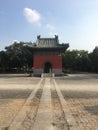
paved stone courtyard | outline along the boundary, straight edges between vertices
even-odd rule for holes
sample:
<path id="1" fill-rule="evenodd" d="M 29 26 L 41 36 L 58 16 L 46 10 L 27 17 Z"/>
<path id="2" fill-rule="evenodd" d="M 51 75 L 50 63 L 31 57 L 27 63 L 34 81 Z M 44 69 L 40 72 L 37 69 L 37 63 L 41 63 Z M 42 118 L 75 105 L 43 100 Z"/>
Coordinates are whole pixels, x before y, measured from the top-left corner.
<path id="1" fill-rule="evenodd" d="M 98 130 L 98 75 L 96 74 L 76 74 L 78 75 L 72 74 L 74 75 L 70 75 L 63 78 L 56 78 L 56 81 L 58 85 L 59 85 L 65 99 L 70 110 L 74 117 L 76 121 L 79 125 L 80 130 Z"/>
<path id="2" fill-rule="evenodd" d="M 35 78 L 29 77 L 29 76 L 25 74 L 26 75 L 16 75 L 12 74 L 8 75 L 9 74 L 2 74 L 4 75 L 0 75 L 0 127 L 1 129 L 5 128 L 11 123 L 13 119 L 16 115 L 18 112 L 22 107 L 28 97 L 34 88 L 35 84 L 39 81 L 39 78 Z"/>
<path id="3" fill-rule="evenodd" d="M 67 108 L 69 109 L 70 113 L 73 117 L 79 128 L 79 130 L 98 130 L 98 75 L 96 74 L 69 74 L 68 76 L 62 77 L 55 77 L 54 79 L 62 94 L 66 102 Z M 0 75 L 0 129 L 3 130 L 7 130 L 8 126 L 11 124 L 18 113 L 22 108 L 29 96 L 34 90 L 36 86 L 39 82 L 41 78 L 33 77 L 29 77 L 29 76 L 25 74 L 26 75 Z M 48 95 L 52 94 L 51 96 L 51 100 L 48 101 L 51 102 L 52 100 L 52 105 L 53 113 L 54 113 L 53 117 L 55 121 L 52 123 L 53 127 L 53 129 L 51 126 L 51 129 L 58 130 L 73 130 L 70 125 L 68 128 L 66 121 L 65 123 L 63 117 L 62 112 L 60 103 L 59 105 L 59 100 L 53 84 L 52 83 L 51 89 L 50 87 L 48 92 L 47 89 L 44 89 L 44 94 L 49 93 Z M 34 109 L 32 110 L 36 109 L 37 105 L 39 101 L 38 102 L 38 98 L 40 99 L 39 95 L 37 93 L 34 100 L 35 101 L 37 102 L 37 103 L 33 102 L 32 105 Z M 46 80 L 45 82 L 45 86 L 49 85 L 52 82 L 50 78 L 50 81 Z M 61 114 L 60 118 L 56 118 Z M 58 126 L 56 128 L 56 124 L 57 122 Z M 42 97 L 45 97 L 42 93 Z M 65 112 L 65 116 L 64 119 L 66 117 L 66 113 Z M 50 83 L 48 85 L 47 81 Z M 42 110 L 40 105 L 41 112 Z M 44 87 L 40 88 L 43 89 L 43 88 Z M 39 93 L 41 92 L 40 90 Z M 38 115 L 37 118 L 39 117 Z M 65 126 L 63 125 L 66 124 Z"/>

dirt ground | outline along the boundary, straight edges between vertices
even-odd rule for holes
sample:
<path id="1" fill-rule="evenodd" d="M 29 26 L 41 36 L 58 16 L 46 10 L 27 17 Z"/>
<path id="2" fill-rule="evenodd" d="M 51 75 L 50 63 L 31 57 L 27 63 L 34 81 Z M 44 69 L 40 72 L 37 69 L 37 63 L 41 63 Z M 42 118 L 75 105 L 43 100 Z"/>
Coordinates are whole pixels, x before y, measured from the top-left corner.
<path id="1" fill-rule="evenodd" d="M 73 75 L 68 75 L 64 77 L 55 77 L 55 80 L 60 89 L 69 108 L 71 113 L 74 117 L 81 130 L 98 130 L 98 74 L 71 74 Z M 0 75 L 0 129 L 3 130 L 3 128 L 7 128 L 22 107 L 26 100 L 30 94 L 34 89 L 36 84 L 39 82 L 40 78 L 34 77 L 30 77 L 27 75 L 15 75 L 11 74 L 13 75 Z M 54 99 L 53 104 L 55 101 Z M 56 97 L 51 97 L 54 98 Z M 54 107 L 56 110 L 55 106 Z"/>

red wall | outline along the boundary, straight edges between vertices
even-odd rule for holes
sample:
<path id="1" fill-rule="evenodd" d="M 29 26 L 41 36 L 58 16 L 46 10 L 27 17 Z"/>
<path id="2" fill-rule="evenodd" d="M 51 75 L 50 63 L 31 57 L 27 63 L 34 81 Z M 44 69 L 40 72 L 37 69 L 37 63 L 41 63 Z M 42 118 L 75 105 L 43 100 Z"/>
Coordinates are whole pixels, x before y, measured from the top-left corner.
<path id="1" fill-rule="evenodd" d="M 34 68 L 37 69 L 43 68 L 45 62 L 50 62 L 52 64 L 52 68 L 56 69 L 57 68 L 62 68 L 62 57 L 60 56 L 34 56 Z"/>

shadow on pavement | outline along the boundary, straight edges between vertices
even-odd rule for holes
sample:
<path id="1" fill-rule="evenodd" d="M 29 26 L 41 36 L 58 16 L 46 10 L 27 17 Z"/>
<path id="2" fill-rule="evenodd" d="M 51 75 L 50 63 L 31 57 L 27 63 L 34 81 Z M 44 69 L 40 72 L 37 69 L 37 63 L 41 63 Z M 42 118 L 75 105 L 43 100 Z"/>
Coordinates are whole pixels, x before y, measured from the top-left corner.
<path id="1" fill-rule="evenodd" d="M 97 115 L 98 117 L 98 105 L 96 106 L 85 106 L 85 110 L 91 113 L 92 114 Z"/>
<path id="2" fill-rule="evenodd" d="M 32 91 L 33 90 L 27 89 L 23 90 L 0 90 L 0 99 L 25 99 L 29 96 Z"/>
<path id="3" fill-rule="evenodd" d="M 76 99 L 80 99 L 78 98 L 83 99 L 87 99 L 94 98 L 98 98 L 98 92 L 94 91 L 93 92 L 91 91 L 85 91 L 87 92 L 82 91 L 78 91 L 66 90 L 62 90 L 62 93 L 65 99 L 67 100 L 71 98 Z"/>

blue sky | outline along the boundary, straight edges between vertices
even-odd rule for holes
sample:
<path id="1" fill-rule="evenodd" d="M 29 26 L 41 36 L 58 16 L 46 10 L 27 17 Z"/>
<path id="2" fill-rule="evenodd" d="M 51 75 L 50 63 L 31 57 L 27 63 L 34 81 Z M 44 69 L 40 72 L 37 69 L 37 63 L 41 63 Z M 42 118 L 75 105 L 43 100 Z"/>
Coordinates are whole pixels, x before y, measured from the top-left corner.
<path id="1" fill-rule="evenodd" d="M 41 35 L 41 37 L 53 37 L 56 33 L 59 37 L 60 44 L 61 43 L 69 43 L 70 47 L 69 49 L 84 49 L 90 51 L 92 51 L 98 44 L 98 0 L 0 0 L 0 50 L 4 49 L 6 45 L 7 46 L 11 44 L 15 41 L 25 41 L 23 42 L 30 41 L 35 42 L 36 40 L 37 35 Z"/>

